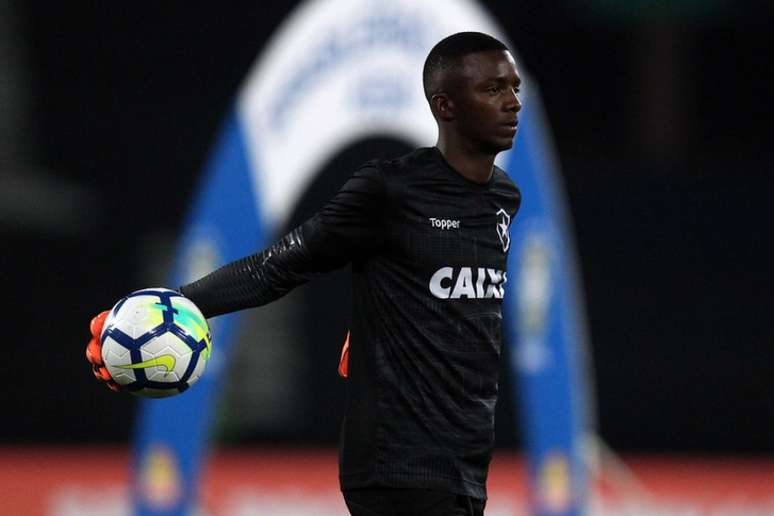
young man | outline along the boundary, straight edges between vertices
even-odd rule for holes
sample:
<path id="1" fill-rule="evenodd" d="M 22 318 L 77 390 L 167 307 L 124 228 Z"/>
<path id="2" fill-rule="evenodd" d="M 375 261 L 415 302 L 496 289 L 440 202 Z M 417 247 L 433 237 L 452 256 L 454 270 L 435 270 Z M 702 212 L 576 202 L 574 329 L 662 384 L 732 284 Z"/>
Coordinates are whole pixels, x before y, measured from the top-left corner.
<path id="1" fill-rule="evenodd" d="M 465 32 L 444 38 L 428 54 L 423 73 L 424 90 L 440 131 L 436 147 L 422 148 L 397 159 L 365 163 L 315 216 L 265 250 L 226 265 L 204 277 L 179 289 L 209 317 L 269 303 L 319 274 L 352 263 L 353 278 L 353 313 L 347 358 L 349 398 L 341 436 L 340 481 L 346 504 L 353 515 L 481 515 L 485 504 L 487 472 L 493 446 L 498 364 L 501 347 L 501 310 L 509 245 L 508 228 L 520 205 L 520 191 L 494 161 L 498 153 L 512 147 L 518 123 L 520 79 L 512 56 L 503 43 L 483 33 Z M 98 378 L 117 388 L 102 365 L 99 344 L 95 338 L 86 350 Z"/>

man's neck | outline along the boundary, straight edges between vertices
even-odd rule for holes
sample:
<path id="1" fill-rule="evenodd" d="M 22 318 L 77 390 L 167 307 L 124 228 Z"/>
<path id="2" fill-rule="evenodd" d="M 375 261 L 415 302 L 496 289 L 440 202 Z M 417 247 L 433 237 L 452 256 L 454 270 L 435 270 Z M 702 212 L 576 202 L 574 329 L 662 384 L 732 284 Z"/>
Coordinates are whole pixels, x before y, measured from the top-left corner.
<path id="1" fill-rule="evenodd" d="M 467 179 L 476 183 L 483 184 L 487 183 L 491 177 L 494 163 L 495 155 L 491 154 L 472 151 L 463 144 L 452 144 L 448 138 L 440 137 L 436 145 L 447 162 L 459 173 Z"/>

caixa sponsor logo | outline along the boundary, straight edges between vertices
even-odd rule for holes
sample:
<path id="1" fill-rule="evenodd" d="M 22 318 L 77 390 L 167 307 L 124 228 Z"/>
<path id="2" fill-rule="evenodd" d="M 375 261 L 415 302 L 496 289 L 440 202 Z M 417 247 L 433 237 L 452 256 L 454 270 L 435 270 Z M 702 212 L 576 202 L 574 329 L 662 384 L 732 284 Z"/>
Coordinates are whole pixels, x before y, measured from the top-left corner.
<path id="1" fill-rule="evenodd" d="M 454 268 L 449 266 L 438 269 L 432 276 L 429 283 L 430 292 L 436 297 L 442 299 L 458 299 L 463 298 L 482 299 L 491 298 L 502 299 L 504 295 L 504 285 L 507 280 L 507 273 L 493 268 L 473 267 Z"/>

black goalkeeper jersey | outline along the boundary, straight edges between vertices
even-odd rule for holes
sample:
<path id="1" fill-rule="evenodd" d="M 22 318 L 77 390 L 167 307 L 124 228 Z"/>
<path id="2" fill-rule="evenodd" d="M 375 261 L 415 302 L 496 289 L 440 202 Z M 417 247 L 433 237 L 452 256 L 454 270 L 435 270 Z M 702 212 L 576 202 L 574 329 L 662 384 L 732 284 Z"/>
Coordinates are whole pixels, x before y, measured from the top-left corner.
<path id="1" fill-rule="evenodd" d="M 342 490 L 366 487 L 425 487 L 483 498 L 494 437 L 494 418 L 498 387 L 498 364 L 502 344 L 501 313 L 510 241 L 508 227 L 520 204 L 520 191 L 498 166 L 485 185 L 467 180 L 447 163 L 437 148 L 422 148 L 397 159 L 368 162 L 355 172 L 338 193 L 316 215 L 268 249 L 228 265 L 180 290 L 200 307 L 207 317 L 269 302 L 316 275 L 351 262 L 353 274 L 353 315 L 349 347 L 348 403 L 342 429 L 340 459 L 340 478 Z"/>

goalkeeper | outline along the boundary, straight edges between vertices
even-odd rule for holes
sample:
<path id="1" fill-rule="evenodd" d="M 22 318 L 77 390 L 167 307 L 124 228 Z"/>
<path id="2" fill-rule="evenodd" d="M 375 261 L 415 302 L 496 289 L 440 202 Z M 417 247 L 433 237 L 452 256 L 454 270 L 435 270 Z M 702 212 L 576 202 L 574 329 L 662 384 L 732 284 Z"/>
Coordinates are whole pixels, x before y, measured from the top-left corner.
<path id="1" fill-rule="evenodd" d="M 180 289 L 208 318 L 269 303 L 318 275 L 351 263 L 353 279 L 353 320 L 340 370 L 348 375 L 348 402 L 340 436 L 340 486 L 352 515 L 482 515 L 485 506 L 487 473 L 493 447 L 495 406 L 498 392 L 498 364 L 502 345 L 501 316 L 509 243 L 508 228 L 520 205 L 520 192 L 505 172 L 493 164 L 497 154 L 512 147 L 518 123 L 520 79 L 512 56 L 503 43 L 483 33 L 467 32 L 446 37 L 429 52 L 423 71 L 424 91 L 439 129 L 436 147 L 421 148 L 397 159 L 369 162 L 358 168 L 341 189 L 318 213 L 265 250 L 233 262 Z M 117 390 L 102 362 L 97 338 L 89 344 L 87 355 L 98 378 Z M 95 319 L 91 331 L 98 336 L 102 321 Z"/>

